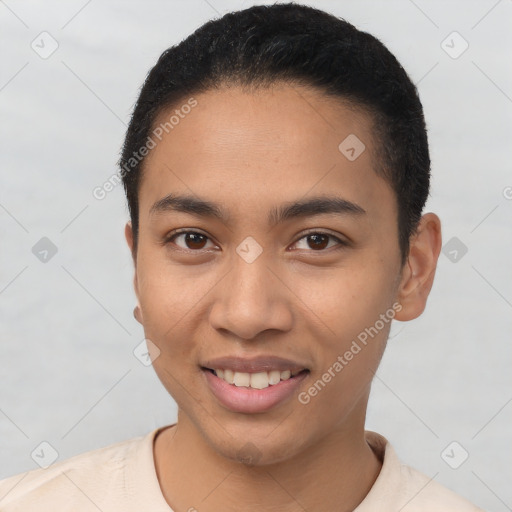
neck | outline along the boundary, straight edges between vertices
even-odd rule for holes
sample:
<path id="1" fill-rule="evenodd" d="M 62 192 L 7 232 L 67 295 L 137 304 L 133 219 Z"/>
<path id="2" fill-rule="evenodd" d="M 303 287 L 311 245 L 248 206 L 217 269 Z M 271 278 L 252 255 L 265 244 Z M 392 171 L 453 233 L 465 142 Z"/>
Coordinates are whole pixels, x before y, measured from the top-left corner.
<path id="1" fill-rule="evenodd" d="M 220 510 L 231 512 L 253 508 L 260 510 L 287 512 L 309 510 L 336 511 L 352 511 L 362 502 L 376 480 L 382 465 L 367 443 L 364 436 L 364 419 L 359 429 L 341 427 L 332 431 L 328 435 L 293 457 L 277 463 L 251 466 L 224 457 L 214 451 L 187 416 L 179 414 L 177 424 L 164 430 L 157 436 L 154 447 L 156 471 L 164 497 L 173 510 L 211 512 Z"/>

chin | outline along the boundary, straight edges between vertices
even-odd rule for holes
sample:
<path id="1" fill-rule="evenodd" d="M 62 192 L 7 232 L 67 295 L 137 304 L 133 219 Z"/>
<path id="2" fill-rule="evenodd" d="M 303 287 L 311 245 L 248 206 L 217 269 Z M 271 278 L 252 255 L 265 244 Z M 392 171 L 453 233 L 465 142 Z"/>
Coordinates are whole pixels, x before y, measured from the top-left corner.
<path id="1" fill-rule="evenodd" d="M 298 434 L 300 429 L 287 425 L 279 431 L 274 424 L 271 428 L 247 429 L 240 428 L 237 432 L 215 428 L 215 434 L 214 438 L 209 431 L 202 432 L 210 446 L 218 455 L 249 467 L 260 467 L 280 463 L 293 458 L 306 448 L 307 444 L 304 439 L 304 433 Z M 291 436 L 290 432 L 297 432 L 297 437 Z"/>

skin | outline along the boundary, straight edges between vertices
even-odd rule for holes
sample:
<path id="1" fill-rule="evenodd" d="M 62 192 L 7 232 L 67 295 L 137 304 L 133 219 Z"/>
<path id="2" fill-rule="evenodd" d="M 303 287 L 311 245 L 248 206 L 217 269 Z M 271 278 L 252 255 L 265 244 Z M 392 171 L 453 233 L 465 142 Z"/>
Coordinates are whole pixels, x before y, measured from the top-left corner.
<path id="1" fill-rule="evenodd" d="M 364 424 L 371 383 L 385 348 L 391 321 L 305 406 L 294 396 L 265 413 L 240 414 L 223 407 L 210 392 L 199 366 L 204 359 L 230 355 L 252 356 L 271 354 L 299 361 L 312 370 L 299 389 L 305 391 L 349 348 L 353 340 L 397 302 L 402 308 L 394 317 L 402 322 L 414 319 L 423 312 L 433 281 L 441 244 L 441 223 L 435 213 L 424 214 L 404 267 L 400 266 L 396 198 L 390 186 L 374 173 L 371 121 L 366 114 L 304 86 L 280 84 L 260 91 L 245 92 L 236 86 L 195 95 L 198 105 L 151 151 L 146 160 L 140 194 L 139 241 L 134 260 L 134 285 L 139 305 L 136 315 L 147 337 L 161 350 L 153 364 L 158 376 L 178 405 L 178 425 L 163 430 L 155 440 L 154 453 L 156 470 L 164 498 L 175 511 L 304 511 L 352 511 L 368 493 L 381 470 L 381 462 L 365 441 Z M 287 221 L 269 229 L 266 213 L 275 205 L 314 196 L 335 194 L 359 205 L 368 212 L 363 216 L 325 214 Z M 219 203 L 230 212 L 231 223 L 174 212 L 152 217 L 149 211 L 154 202 L 171 192 L 192 194 Z M 367 148 L 355 161 L 349 161 L 337 147 L 350 134 L 356 134 Z M 250 265 L 237 254 L 236 247 L 249 235 L 262 246 L 263 253 Z M 351 242 L 349 246 L 340 246 L 330 237 L 320 249 L 304 232 L 313 228 Z M 201 231 L 207 238 L 189 240 L 183 235 L 164 245 L 164 237 L 179 227 Z M 251 465 L 239 461 L 250 440 L 258 457 Z M 129 221 L 124 231 L 129 248 L 133 250 L 133 233 Z M 160 116 L 165 121 L 173 108 Z"/>

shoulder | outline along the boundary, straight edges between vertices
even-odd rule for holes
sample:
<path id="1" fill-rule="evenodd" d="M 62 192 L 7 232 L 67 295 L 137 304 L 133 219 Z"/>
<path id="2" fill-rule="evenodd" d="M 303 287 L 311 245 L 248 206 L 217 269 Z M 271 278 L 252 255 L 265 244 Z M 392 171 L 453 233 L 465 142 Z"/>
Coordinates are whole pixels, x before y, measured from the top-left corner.
<path id="1" fill-rule="evenodd" d="M 391 444 L 382 436 L 374 432 L 366 431 L 366 440 L 374 452 L 381 460 L 383 464 L 381 471 L 370 492 L 357 509 L 357 512 L 364 512 L 372 510 L 400 510 L 404 512 L 485 512 L 464 498 L 437 482 L 434 477 L 430 477 L 402 463 L 398 458 Z"/>
<path id="2" fill-rule="evenodd" d="M 36 469 L 0 480 L 0 511 L 7 512 L 22 510 L 40 511 L 55 510 L 55 505 L 59 502 L 59 510 L 89 511 L 101 509 L 101 504 L 109 502 L 110 496 L 116 495 L 116 500 L 124 494 L 129 500 L 129 489 L 127 479 L 131 477 L 128 470 L 131 466 L 143 464 L 148 457 L 148 447 L 152 446 L 151 442 L 158 429 L 146 435 L 80 454 L 66 460 L 55 463 L 47 468 Z"/>
<path id="3" fill-rule="evenodd" d="M 464 498 L 433 479 L 418 471 L 401 463 L 401 479 L 403 483 L 404 493 L 404 498 L 408 500 L 407 505 L 404 504 L 403 512 L 425 512 L 429 511 L 464 512 L 483 512 L 482 510 Z"/>

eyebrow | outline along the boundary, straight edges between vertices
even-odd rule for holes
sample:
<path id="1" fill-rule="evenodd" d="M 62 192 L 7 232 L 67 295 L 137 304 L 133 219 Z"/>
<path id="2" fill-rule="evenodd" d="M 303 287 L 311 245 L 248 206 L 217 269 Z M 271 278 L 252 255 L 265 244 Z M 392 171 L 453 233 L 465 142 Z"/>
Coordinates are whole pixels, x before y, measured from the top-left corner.
<path id="1" fill-rule="evenodd" d="M 278 207 L 274 207 L 269 211 L 268 218 L 269 227 L 296 218 L 300 218 L 326 214 L 351 215 L 360 216 L 366 214 L 366 210 L 355 203 L 336 196 L 321 196 L 293 202 L 284 203 Z M 181 212 L 200 217 L 213 218 L 222 221 L 225 225 L 230 223 L 230 215 L 221 205 L 190 195 L 169 194 L 154 203 L 150 210 L 150 216 L 164 214 L 170 212 Z"/>

